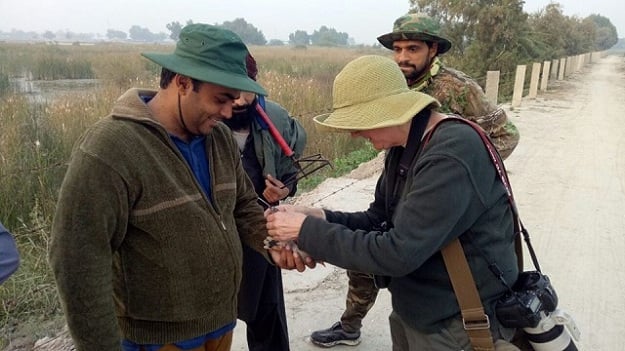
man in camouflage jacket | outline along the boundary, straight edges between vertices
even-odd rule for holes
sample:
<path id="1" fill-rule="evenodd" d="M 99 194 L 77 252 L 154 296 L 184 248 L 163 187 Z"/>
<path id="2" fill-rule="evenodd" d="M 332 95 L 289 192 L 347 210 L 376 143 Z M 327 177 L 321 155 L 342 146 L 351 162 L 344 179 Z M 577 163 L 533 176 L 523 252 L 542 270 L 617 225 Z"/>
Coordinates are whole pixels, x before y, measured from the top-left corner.
<path id="1" fill-rule="evenodd" d="M 517 146 L 519 139 L 518 130 L 507 117 L 505 111 L 488 101 L 481 87 L 472 79 L 462 72 L 444 66 L 437 56 L 448 51 L 451 47 L 451 42 L 439 35 L 440 24 L 432 18 L 422 14 L 415 13 L 402 16 L 395 21 L 393 31 L 377 38 L 382 45 L 394 52 L 394 58 L 404 74 L 410 88 L 426 93 L 436 98 L 441 104 L 437 111 L 448 114 L 455 114 L 479 124 L 489 136 L 503 159 L 507 158 Z M 375 302 L 379 290 L 375 285 L 371 275 L 348 270 L 349 286 L 346 301 L 346 308 L 340 320 L 329 328 L 312 333 L 311 340 L 316 345 L 330 347 L 338 344 L 355 345 L 360 342 L 360 331 L 363 319 Z"/>

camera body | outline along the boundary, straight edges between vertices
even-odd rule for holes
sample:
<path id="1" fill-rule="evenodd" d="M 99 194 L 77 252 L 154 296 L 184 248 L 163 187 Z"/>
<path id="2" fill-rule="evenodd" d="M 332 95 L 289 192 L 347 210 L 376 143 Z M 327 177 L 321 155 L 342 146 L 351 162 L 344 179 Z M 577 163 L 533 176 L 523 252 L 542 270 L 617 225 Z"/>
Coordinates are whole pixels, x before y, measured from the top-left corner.
<path id="1" fill-rule="evenodd" d="M 566 313 L 557 309 L 558 300 L 557 295 L 547 276 L 537 271 L 521 272 L 519 277 L 512 287 L 512 291 L 504 295 L 497 303 L 495 311 L 498 320 L 504 327 L 513 328 L 522 328 L 528 341 L 535 351 L 576 351 L 577 347 L 572 339 L 579 340 L 579 332 L 572 318 Z"/>
<path id="2" fill-rule="evenodd" d="M 513 291 L 506 294 L 498 301 L 495 309 L 497 318 L 503 326 L 511 328 L 532 328 L 536 327 L 544 316 L 541 312 L 548 313 L 552 312 L 556 309 L 558 301 L 557 295 L 547 276 L 537 271 L 529 271 L 520 273 L 519 277 L 512 287 Z"/>

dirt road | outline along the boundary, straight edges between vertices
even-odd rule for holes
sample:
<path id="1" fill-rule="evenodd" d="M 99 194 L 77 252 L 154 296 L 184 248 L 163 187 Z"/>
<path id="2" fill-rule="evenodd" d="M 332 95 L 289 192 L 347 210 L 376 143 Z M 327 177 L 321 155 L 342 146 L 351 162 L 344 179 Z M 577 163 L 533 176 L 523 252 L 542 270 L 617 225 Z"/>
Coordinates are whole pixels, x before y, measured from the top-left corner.
<path id="1" fill-rule="evenodd" d="M 524 100 L 521 107 L 507 113 L 520 130 L 522 142 L 506 162 L 522 219 L 529 231 L 543 270 L 550 276 L 560 298 L 560 307 L 573 315 L 582 333 L 582 338 L 578 345 L 579 350 L 625 350 L 625 257 L 625 57 L 607 56 L 566 80 L 553 83 L 548 91 L 535 100 Z M 346 278 L 343 269 L 329 266 L 304 273 L 284 272 L 285 290 L 292 351 L 320 350 L 306 339 L 312 331 L 328 327 L 338 319 L 343 310 L 346 287 Z M 378 175 L 369 166 L 355 173 L 354 177 L 329 180 L 313 192 L 301 196 L 298 202 L 336 209 L 357 210 L 367 208 Z M 390 296 L 387 291 L 382 291 L 375 306 L 364 321 L 362 342 L 358 347 L 337 346 L 335 350 L 391 350 L 387 317 L 390 312 Z M 241 321 L 236 330 L 234 350 L 245 350 L 245 324 Z"/>

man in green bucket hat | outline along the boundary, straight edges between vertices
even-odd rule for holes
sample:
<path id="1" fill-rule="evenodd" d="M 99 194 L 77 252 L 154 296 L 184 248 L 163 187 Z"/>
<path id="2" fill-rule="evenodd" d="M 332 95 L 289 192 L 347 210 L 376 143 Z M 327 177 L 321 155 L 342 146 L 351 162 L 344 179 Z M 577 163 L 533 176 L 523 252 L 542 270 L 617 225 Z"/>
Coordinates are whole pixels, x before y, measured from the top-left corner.
<path id="1" fill-rule="evenodd" d="M 464 73 L 447 67 L 440 61 L 439 56 L 449 51 L 452 46 L 450 41 L 440 35 L 440 23 L 433 18 L 422 13 L 409 13 L 395 20 L 392 31 L 378 37 L 380 44 L 394 52 L 393 57 L 404 75 L 410 89 L 423 92 L 436 98 L 441 104 L 437 111 L 455 114 L 477 123 L 485 130 L 504 159 L 512 153 L 519 141 L 519 132 L 508 118 L 504 110 L 489 102 L 480 86 Z M 345 310 L 339 321 L 335 323 L 329 328 L 313 332 L 310 340 L 315 344 L 326 347 L 338 344 L 354 345 L 360 343 L 360 331 L 363 319 L 374 304 L 378 293 L 378 289 L 369 275 L 356 272 L 348 271 L 349 282 Z"/>
<path id="2" fill-rule="evenodd" d="M 231 117 L 233 104 L 243 90 L 265 96 L 265 90 L 247 75 L 245 60 L 248 50 L 237 35 L 230 31 L 206 24 L 192 24 L 182 28 L 174 53 L 143 53 L 145 57 L 162 66 L 160 90 L 130 89 L 115 102 L 110 114 L 97 122 L 76 142 L 61 189 L 52 228 L 52 238 L 49 255 L 68 325 L 77 350 L 197 350 L 230 350 L 237 314 L 237 296 L 242 274 L 242 242 L 287 268 L 283 261 L 288 253 L 263 249 L 263 241 L 267 235 L 263 213 L 253 186 L 242 167 L 237 146 L 227 126 L 220 122 Z"/>

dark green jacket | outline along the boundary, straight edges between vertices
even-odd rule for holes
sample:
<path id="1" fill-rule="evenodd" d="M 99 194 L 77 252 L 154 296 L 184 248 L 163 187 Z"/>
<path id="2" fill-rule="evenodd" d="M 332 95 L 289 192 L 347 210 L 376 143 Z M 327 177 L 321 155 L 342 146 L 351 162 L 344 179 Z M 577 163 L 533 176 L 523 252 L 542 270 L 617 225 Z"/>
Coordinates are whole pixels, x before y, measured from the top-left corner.
<path id="1" fill-rule="evenodd" d="M 506 291 L 489 269 L 485 256 L 495 261 L 502 270 L 507 281 L 514 282 L 518 273 L 513 238 L 513 221 L 505 190 L 496 173 L 485 147 L 477 133 L 467 125 L 447 121 L 437 129 L 429 143 L 409 170 L 403 192 L 397 196 L 393 195 L 397 176 L 396 171 L 403 147 L 396 147 L 389 150 L 383 172 L 377 184 L 374 200 L 367 211 L 351 213 L 326 211 L 327 221 L 310 217 L 305 219 L 298 241 L 299 246 L 317 259 L 351 270 L 393 277 L 390 284 L 393 308 L 405 322 L 420 331 L 435 332 L 440 328 L 442 321 L 458 314 L 459 308 L 439 250 L 458 236 L 463 246 L 485 307 L 490 314 L 493 301 Z M 374 230 L 384 221 L 391 223 L 391 229 L 384 232 Z"/>
<path id="2" fill-rule="evenodd" d="M 140 343 L 167 343 L 187 339 L 208 333 L 236 320 L 236 299 L 241 277 L 242 258 L 241 241 L 263 253 L 262 241 L 266 236 L 265 221 L 254 190 L 242 167 L 237 147 L 229 129 L 221 123 L 206 137 L 206 148 L 209 160 L 212 202 L 207 198 L 183 157 L 164 128 L 153 120 L 149 109 L 140 96 L 152 96 L 154 92 L 131 89 L 117 100 L 110 115 L 100 120 L 86 132 L 76 144 L 60 193 L 52 230 L 50 258 L 70 330 L 79 350 L 119 350 L 121 337 Z"/>
<path id="3" fill-rule="evenodd" d="M 262 126 L 263 122 L 258 121 L 259 116 L 256 116 L 253 121 L 251 131 L 253 138 L 255 152 L 258 160 L 263 169 L 263 175 L 271 174 L 281 180 L 297 171 L 294 166 L 293 159 L 285 157 L 283 152 L 266 127 Z M 304 129 L 298 121 L 290 117 L 289 113 L 282 107 L 273 101 L 265 100 L 265 110 L 272 122 L 287 142 L 289 146 L 294 152 L 294 158 L 297 159 L 302 156 L 307 140 L 307 136 Z M 290 196 L 294 195 L 296 188 L 292 187 Z"/>

